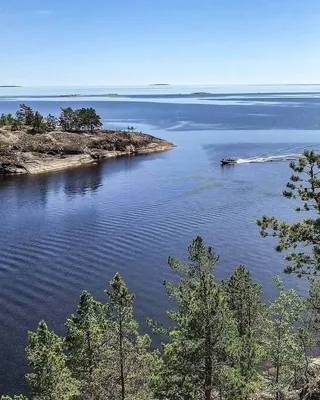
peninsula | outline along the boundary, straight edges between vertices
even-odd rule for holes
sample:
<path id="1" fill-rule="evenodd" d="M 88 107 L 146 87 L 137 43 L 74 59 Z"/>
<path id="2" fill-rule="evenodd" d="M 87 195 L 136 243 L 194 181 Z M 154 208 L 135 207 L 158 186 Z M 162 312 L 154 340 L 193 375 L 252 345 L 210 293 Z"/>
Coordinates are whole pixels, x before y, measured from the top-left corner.
<path id="1" fill-rule="evenodd" d="M 10 114 L 0 116 L 0 174 L 34 174 L 55 171 L 83 165 L 96 163 L 100 160 L 122 156 L 147 154 L 169 150 L 175 147 L 173 143 L 139 132 L 130 132 L 123 130 L 106 130 L 101 128 L 100 118 L 92 108 L 76 110 L 69 108 L 63 109 L 59 119 L 50 115 L 44 118 L 39 112 L 35 112 L 25 105 L 21 105 L 15 117 Z"/>

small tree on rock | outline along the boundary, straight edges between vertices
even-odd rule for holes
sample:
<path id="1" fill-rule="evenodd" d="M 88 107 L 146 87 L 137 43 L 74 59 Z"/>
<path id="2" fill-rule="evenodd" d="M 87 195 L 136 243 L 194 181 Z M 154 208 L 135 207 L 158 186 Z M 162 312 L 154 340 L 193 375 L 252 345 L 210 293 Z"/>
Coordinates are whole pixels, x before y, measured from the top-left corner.
<path id="1" fill-rule="evenodd" d="M 23 125 L 32 126 L 33 123 L 34 113 L 31 107 L 27 106 L 24 104 L 20 104 L 20 107 L 16 114 L 16 117 L 20 120 Z"/>
<path id="2" fill-rule="evenodd" d="M 47 126 L 44 118 L 37 110 L 34 115 L 33 121 L 31 127 L 32 127 L 32 131 L 36 133 L 41 133 L 46 131 L 47 130 Z"/>
<path id="3" fill-rule="evenodd" d="M 58 119 L 54 116 L 51 114 L 49 114 L 45 119 L 46 128 L 48 132 L 51 132 L 57 129 L 58 123 Z"/>
<path id="4" fill-rule="evenodd" d="M 101 117 L 97 114 L 95 109 L 91 108 L 83 108 L 77 111 L 79 111 L 78 117 L 82 127 L 86 130 L 92 132 L 96 129 L 100 128 L 102 125 L 101 121 Z"/>
<path id="5" fill-rule="evenodd" d="M 61 108 L 61 113 L 59 118 L 59 122 L 61 127 L 64 131 L 69 132 L 76 129 L 76 116 L 74 110 L 70 107 L 66 107 L 68 108 Z"/>

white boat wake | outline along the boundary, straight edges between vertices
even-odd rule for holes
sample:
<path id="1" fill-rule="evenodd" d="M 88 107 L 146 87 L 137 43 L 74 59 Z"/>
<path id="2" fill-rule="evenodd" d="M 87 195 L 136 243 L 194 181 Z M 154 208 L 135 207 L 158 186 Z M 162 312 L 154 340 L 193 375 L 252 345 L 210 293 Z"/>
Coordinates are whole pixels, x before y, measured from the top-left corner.
<path id="1" fill-rule="evenodd" d="M 295 153 L 296 154 L 290 154 L 276 155 L 266 156 L 254 157 L 238 159 L 237 162 L 238 164 L 249 163 L 259 163 L 270 162 L 285 161 L 289 161 L 296 160 L 302 156 L 303 155 L 299 154 Z"/>

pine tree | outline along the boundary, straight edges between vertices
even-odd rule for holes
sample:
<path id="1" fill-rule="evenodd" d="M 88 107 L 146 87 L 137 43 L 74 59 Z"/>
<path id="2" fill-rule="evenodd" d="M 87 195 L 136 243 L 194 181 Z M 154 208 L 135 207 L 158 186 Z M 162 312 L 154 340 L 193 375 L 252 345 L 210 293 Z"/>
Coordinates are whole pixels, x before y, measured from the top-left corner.
<path id="1" fill-rule="evenodd" d="M 287 184 L 287 189 L 283 191 L 283 196 L 289 199 L 297 200 L 298 203 L 295 209 L 298 213 L 303 212 L 310 212 L 312 216 L 297 222 L 290 223 L 283 221 L 279 221 L 276 217 L 263 216 L 257 223 L 261 229 L 261 235 L 264 237 L 270 235 L 278 238 L 278 244 L 275 249 L 279 252 L 291 250 L 284 258 L 289 262 L 284 271 L 288 273 L 295 273 L 300 277 L 304 275 L 320 275 L 320 179 L 319 175 L 320 171 L 320 153 L 312 151 L 304 151 L 304 157 L 300 158 L 298 162 L 290 162 L 290 168 L 295 172 L 291 175 L 290 180 Z"/>
<path id="2" fill-rule="evenodd" d="M 44 321 L 41 321 L 36 332 L 29 332 L 29 344 L 27 348 L 27 357 L 29 364 L 32 369 L 31 373 L 27 374 L 27 379 L 30 386 L 30 395 L 32 400 L 68 400 L 73 398 L 78 392 L 76 381 L 73 379 L 69 370 L 66 366 L 66 357 L 63 352 L 63 341 L 55 333 L 50 331 Z"/>
<path id="3" fill-rule="evenodd" d="M 16 114 L 17 119 L 19 119 L 23 125 L 32 126 L 34 117 L 34 113 L 31 107 L 27 106 L 24 104 L 20 104 L 20 107 Z"/>
<path id="4" fill-rule="evenodd" d="M 108 333 L 108 329 L 104 306 L 99 302 L 95 300 L 89 292 L 83 291 L 81 295 L 77 311 L 77 315 L 72 315 L 66 322 L 67 331 L 65 343 L 68 359 L 67 364 L 73 375 L 79 383 L 79 389 L 81 394 L 80 398 L 84 400 L 96 399 L 100 388 L 96 388 L 95 375 L 102 362 L 102 347 L 107 338 Z"/>
<path id="5" fill-rule="evenodd" d="M 103 398 L 113 400 L 146 400 L 151 398 L 151 392 L 149 386 L 150 376 L 152 372 L 154 359 L 152 354 L 147 351 L 150 346 L 150 339 L 148 335 L 140 336 L 138 330 L 138 324 L 133 318 L 133 305 L 134 295 L 130 294 L 121 276 L 118 272 L 110 283 L 111 290 L 106 290 L 105 292 L 109 299 L 108 306 L 108 317 L 112 326 L 113 338 L 106 343 L 105 354 L 104 368 L 100 368 L 100 379 L 109 383 Z"/>
<path id="6" fill-rule="evenodd" d="M 0 117 L 0 127 L 6 126 L 9 125 L 8 118 L 7 114 L 2 113 Z"/>
<path id="7" fill-rule="evenodd" d="M 232 352 L 233 364 L 238 373 L 238 377 L 243 383 L 243 390 L 246 390 L 247 394 L 244 398 L 249 398 L 250 394 L 254 389 L 258 380 L 257 367 L 261 360 L 263 351 L 259 343 L 260 334 L 264 319 L 264 309 L 261 299 L 261 286 L 252 282 L 251 273 L 247 271 L 243 265 L 240 264 L 228 280 L 222 282 L 223 291 L 228 303 L 228 306 L 236 323 L 238 335 L 237 339 L 232 344 Z"/>
<path id="8" fill-rule="evenodd" d="M 54 116 L 51 114 L 50 114 L 45 118 L 46 128 L 48 132 L 52 132 L 52 131 L 56 130 L 56 129 L 58 125 L 58 119 Z"/>
<path id="9" fill-rule="evenodd" d="M 101 117 L 97 114 L 95 109 L 91 108 L 82 108 L 77 110 L 76 109 L 77 114 L 77 118 L 79 122 L 79 129 L 83 129 L 91 132 L 91 133 L 96 129 L 101 127 L 102 125 L 101 121 Z"/>
<path id="10" fill-rule="evenodd" d="M 61 108 L 61 113 L 59 118 L 59 122 L 61 127 L 63 131 L 69 132 L 75 130 L 76 130 L 77 126 L 76 120 L 76 116 L 75 111 L 70 107 L 66 107 L 68 108 Z"/>
<path id="11" fill-rule="evenodd" d="M 37 110 L 34 115 L 31 127 L 32 127 L 33 132 L 37 133 L 41 133 L 47 130 L 47 126 L 44 118 Z"/>
<path id="12" fill-rule="evenodd" d="M 168 260 L 170 267 L 182 277 L 177 287 L 168 281 L 163 282 L 170 298 L 176 301 L 177 311 L 168 311 L 168 317 L 175 323 L 172 327 L 162 331 L 170 337 L 171 341 L 163 345 L 164 351 L 164 362 L 158 364 L 158 373 L 153 380 L 155 395 L 157 399 L 181 400 L 210 400 L 214 393 L 219 393 L 221 398 L 231 398 L 230 388 L 226 384 L 226 378 L 232 378 L 230 372 L 232 368 L 226 368 L 228 361 L 227 349 L 235 335 L 235 325 L 231 317 L 222 289 L 214 282 L 213 271 L 218 258 L 211 247 L 205 248 L 201 237 L 197 237 L 188 248 L 191 263 L 183 263 L 170 256 Z M 232 387 L 233 395 L 235 391 L 240 400 L 241 396 L 236 387 Z"/>
<path id="13" fill-rule="evenodd" d="M 309 296 L 307 300 L 307 305 L 310 316 L 310 329 L 318 343 L 318 346 L 320 346 L 320 335 L 319 337 L 320 331 L 320 280 L 312 279 L 310 281 Z"/>
<path id="14" fill-rule="evenodd" d="M 3 396 L 2 395 L 1 400 L 27 400 L 29 399 L 25 396 L 21 395 L 14 395 L 13 397 L 7 396 Z"/>
<path id="15" fill-rule="evenodd" d="M 12 131 L 16 131 L 22 128 L 22 121 L 18 118 L 13 118 L 11 121 L 11 129 Z"/>
<path id="16" fill-rule="evenodd" d="M 305 372 L 306 353 L 300 336 L 301 332 L 300 328 L 302 321 L 302 315 L 306 310 L 305 303 L 294 289 L 286 290 L 280 278 L 276 277 L 276 284 L 279 291 L 279 295 L 274 302 L 270 303 L 267 309 L 267 319 L 264 325 L 264 330 L 263 345 L 266 352 L 266 357 L 271 365 L 267 379 L 267 385 L 274 395 L 276 400 L 282 400 L 288 391 Z"/>

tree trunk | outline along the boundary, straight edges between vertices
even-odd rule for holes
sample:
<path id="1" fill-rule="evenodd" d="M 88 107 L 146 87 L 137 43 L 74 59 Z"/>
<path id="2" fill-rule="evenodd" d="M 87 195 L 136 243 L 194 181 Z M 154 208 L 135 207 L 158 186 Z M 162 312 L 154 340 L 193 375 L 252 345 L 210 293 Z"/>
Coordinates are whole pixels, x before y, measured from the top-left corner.
<path id="1" fill-rule="evenodd" d="M 205 400 L 211 400 L 211 393 L 212 389 L 211 385 L 212 369 L 211 357 L 209 355 L 207 358 L 206 356 L 205 367 Z"/>
<path id="2" fill-rule="evenodd" d="M 211 400 L 212 384 L 212 374 L 213 370 L 212 361 L 211 350 L 212 352 L 211 345 L 211 330 L 209 326 L 207 329 L 205 344 L 206 348 L 205 363 L 205 400 Z"/>
<path id="3" fill-rule="evenodd" d="M 120 360 L 120 372 L 121 392 L 121 400 L 125 400 L 125 387 L 124 372 L 124 368 L 123 349 L 123 339 L 122 324 L 122 320 L 120 317 L 119 326 L 119 340 Z"/>

